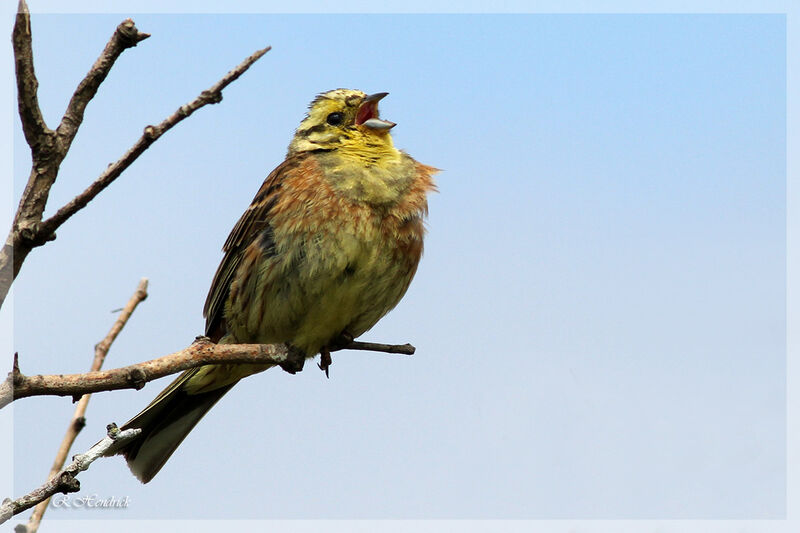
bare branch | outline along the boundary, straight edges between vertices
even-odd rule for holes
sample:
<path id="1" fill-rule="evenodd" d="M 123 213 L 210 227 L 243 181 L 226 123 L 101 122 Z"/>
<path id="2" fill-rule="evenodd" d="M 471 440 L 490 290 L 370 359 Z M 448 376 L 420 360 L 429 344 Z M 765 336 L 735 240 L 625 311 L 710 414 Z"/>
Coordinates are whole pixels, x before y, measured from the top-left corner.
<path id="1" fill-rule="evenodd" d="M 120 313 L 117 319 L 104 339 L 95 346 L 95 357 L 91 369 L 93 371 L 98 371 L 102 366 L 106 356 L 112 344 L 126 324 L 138 305 L 148 297 L 148 278 L 142 278 L 139 283 L 136 290 Z"/>
<path id="2" fill-rule="evenodd" d="M 415 352 L 415 347 L 412 345 L 407 343 L 402 345 L 392 345 L 377 343 L 353 341 L 342 349 L 356 350 L 382 352 L 394 354 L 413 355 Z"/>
<path id="3" fill-rule="evenodd" d="M 26 140 L 31 149 L 34 162 L 11 229 L 0 254 L 0 307 L 4 301 L 10 287 L 18 272 L 17 260 L 21 263 L 27 253 L 20 249 L 13 249 L 18 243 L 31 235 L 33 226 L 40 220 L 52 182 L 50 178 L 50 163 L 55 144 L 55 133 L 46 126 L 38 101 L 38 81 L 35 74 L 32 47 L 32 38 L 30 14 L 25 0 L 20 0 L 12 35 L 18 96 L 18 110 Z"/>
<path id="4" fill-rule="evenodd" d="M 95 355 L 91 368 L 91 372 L 100 370 L 110 347 L 138 305 L 147 298 L 147 292 L 148 280 L 144 277 L 139 283 L 136 290 L 126 305 L 122 310 L 105 338 L 95 346 Z M 78 435 L 85 425 L 85 414 L 91 394 L 87 394 L 82 396 L 76 407 L 65 435 L 59 448 L 48 476 L 48 480 L 53 479 L 62 468 L 73 444 Z M 50 501 L 49 497 L 37 504 L 26 526 L 26 533 L 36 533 Z"/>
<path id="5" fill-rule="evenodd" d="M 37 233 L 37 240 L 45 240 L 50 236 L 68 219 L 87 204 L 118 177 L 125 170 L 152 144 L 167 131 L 205 105 L 219 103 L 222 99 L 222 90 L 239 77 L 256 61 L 271 49 L 267 47 L 254 53 L 210 88 L 202 93 L 194 100 L 188 104 L 182 106 L 158 125 L 145 127 L 143 134 L 133 147 L 116 162 L 112 164 L 85 190 L 61 208 L 51 217 L 40 224 Z"/>
<path id="6" fill-rule="evenodd" d="M 30 20 L 30 14 L 25 0 L 20 0 L 12 35 L 18 93 L 18 106 L 26 141 L 32 148 L 38 144 L 42 135 L 49 131 L 42 115 L 38 101 L 38 81 L 35 75 L 32 50 L 32 38 Z"/>
<path id="7" fill-rule="evenodd" d="M 27 494 L 15 500 L 5 499 L 0 506 L 0 524 L 8 520 L 13 516 L 20 513 L 49 498 L 56 493 L 64 493 L 79 492 L 80 484 L 76 477 L 81 472 L 87 470 L 94 461 L 105 454 L 115 443 L 120 445 L 136 437 L 142 431 L 138 429 L 131 429 L 120 431 L 115 424 L 109 424 L 107 436 L 83 454 L 76 455 L 71 463 L 41 486 Z"/>
<path id="8" fill-rule="evenodd" d="M 161 358 L 112 370 L 91 372 L 83 374 L 24 376 L 17 367 L 0 387 L 0 408 L 13 400 L 31 396 L 45 395 L 72 396 L 76 399 L 84 394 L 102 391 L 126 389 L 142 389 L 147 382 L 194 367 L 212 363 L 242 363 L 279 364 L 287 359 L 288 351 L 284 345 L 219 345 L 211 342 L 202 336 L 187 348 Z"/>
<path id="9" fill-rule="evenodd" d="M 94 97 L 99 87 L 110 71 L 118 57 L 127 49 L 135 46 L 143 40 L 149 38 L 150 34 L 139 32 L 133 20 L 127 19 L 119 24 L 106 46 L 85 77 L 79 84 L 70 101 L 60 124 L 56 131 L 58 136 L 59 150 L 66 154 L 83 120 L 85 108 Z"/>
<path id="10" fill-rule="evenodd" d="M 74 93 L 57 131 L 50 130 L 44 122 L 37 98 L 38 83 L 33 66 L 31 20 L 25 0 L 20 0 L 18 12 L 12 36 L 15 57 L 19 113 L 26 139 L 32 153 L 32 168 L 4 248 L 0 253 L 0 307 L 3 302 L 26 257 L 31 250 L 55 238 L 53 231 L 43 232 L 39 228 L 51 189 L 56 180 L 60 166 L 68 151 L 82 121 L 85 109 L 121 53 L 149 36 L 138 32 L 130 18 L 120 24 L 98 59 Z"/>
<path id="11" fill-rule="evenodd" d="M 85 109 L 121 53 L 149 36 L 138 31 L 130 19 L 123 21 L 117 28 L 103 51 L 74 93 L 59 126 L 55 132 L 46 127 L 36 97 L 38 85 L 33 69 L 31 46 L 30 18 L 25 1 L 21 0 L 14 32 L 14 44 L 19 92 L 20 114 L 28 143 L 31 147 L 33 160 L 30 176 L 5 245 L 0 251 L 0 308 L 24 261 L 31 250 L 55 239 L 55 231 L 74 214 L 84 207 L 112 182 L 164 133 L 201 107 L 222 101 L 222 90 L 242 75 L 252 64 L 269 51 L 269 47 L 257 51 L 191 102 L 180 107 L 176 112 L 156 126 L 147 126 L 141 138 L 115 163 L 111 165 L 85 190 L 57 211 L 52 217 L 42 221 L 50 190 L 56 179 L 60 165 L 67 153 L 83 119 Z"/>
<path id="12" fill-rule="evenodd" d="M 192 345 L 175 353 L 156 359 L 112 370 L 91 372 L 83 374 L 26 376 L 20 372 L 16 355 L 13 368 L 4 382 L 0 384 L 0 408 L 17 399 L 40 395 L 71 396 L 76 400 L 82 395 L 96 392 L 126 389 L 142 389 L 147 382 L 188 369 L 208 364 L 232 363 L 281 365 L 291 360 L 293 354 L 284 344 L 215 344 L 205 337 L 198 337 Z M 415 349 L 396 345 L 369 343 L 369 348 L 365 348 L 363 343 L 355 343 L 354 349 L 366 349 L 377 352 L 410 354 Z M 349 344 L 341 349 L 350 349 Z"/>

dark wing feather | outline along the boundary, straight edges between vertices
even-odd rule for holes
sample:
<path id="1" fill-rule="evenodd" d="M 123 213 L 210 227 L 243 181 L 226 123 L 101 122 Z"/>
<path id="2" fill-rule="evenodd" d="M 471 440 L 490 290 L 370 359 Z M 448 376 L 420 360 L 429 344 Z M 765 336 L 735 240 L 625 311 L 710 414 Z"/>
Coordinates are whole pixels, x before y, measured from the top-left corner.
<path id="1" fill-rule="evenodd" d="M 206 319 L 206 335 L 216 342 L 225 334 L 224 313 L 225 303 L 228 297 L 231 283 L 245 251 L 252 242 L 260 237 L 271 241 L 270 211 L 277 199 L 285 175 L 299 166 L 308 155 L 303 154 L 288 158 L 271 172 L 265 180 L 248 208 L 237 222 L 227 239 L 223 247 L 224 256 L 214 276 L 204 307 L 203 315 Z M 274 252 L 274 246 L 264 246 L 266 253 Z"/>

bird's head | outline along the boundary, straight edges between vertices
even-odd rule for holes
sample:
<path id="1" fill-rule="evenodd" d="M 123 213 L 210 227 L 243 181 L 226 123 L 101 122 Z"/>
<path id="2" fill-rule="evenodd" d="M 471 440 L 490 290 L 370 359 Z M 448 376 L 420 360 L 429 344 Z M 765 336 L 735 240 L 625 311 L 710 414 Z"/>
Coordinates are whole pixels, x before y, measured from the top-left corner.
<path id="1" fill-rule="evenodd" d="M 371 146 L 380 146 L 393 147 L 389 130 L 396 124 L 379 118 L 378 102 L 389 93 L 379 93 L 368 95 L 358 90 L 336 89 L 317 96 L 310 104 L 308 113 L 298 128 L 289 146 L 289 155 L 312 150 L 331 150 L 348 147 Z"/>

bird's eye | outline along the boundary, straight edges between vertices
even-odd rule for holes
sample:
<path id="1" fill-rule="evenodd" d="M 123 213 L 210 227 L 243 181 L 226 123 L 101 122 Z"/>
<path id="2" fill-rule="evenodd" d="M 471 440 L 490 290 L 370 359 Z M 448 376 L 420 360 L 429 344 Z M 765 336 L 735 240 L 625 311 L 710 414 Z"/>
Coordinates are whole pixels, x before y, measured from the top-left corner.
<path id="1" fill-rule="evenodd" d="M 333 112 L 328 115 L 326 120 L 328 124 L 335 126 L 341 124 L 344 118 L 343 113 L 339 112 Z"/>

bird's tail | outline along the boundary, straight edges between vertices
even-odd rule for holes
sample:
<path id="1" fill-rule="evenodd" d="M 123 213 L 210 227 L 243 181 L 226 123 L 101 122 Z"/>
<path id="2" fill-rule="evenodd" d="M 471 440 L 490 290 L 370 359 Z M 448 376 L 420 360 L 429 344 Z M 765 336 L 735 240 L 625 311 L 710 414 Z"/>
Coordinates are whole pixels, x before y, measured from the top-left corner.
<path id="1" fill-rule="evenodd" d="M 142 432 L 133 440 L 126 443 L 119 448 L 112 448 L 107 454 L 123 454 L 132 473 L 143 483 L 149 482 L 160 470 L 172 454 L 200 420 L 215 404 L 218 400 L 242 378 L 267 369 L 272 365 L 240 364 L 215 364 L 203 366 L 185 371 L 165 389 L 142 411 L 122 426 L 120 429 L 140 428 Z"/>
<path id="2" fill-rule="evenodd" d="M 201 367 L 188 370 L 182 374 L 165 389 L 142 411 L 124 424 L 121 429 L 139 428 L 143 431 L 138 437 L 113 452 L 124 456 L 131 471 L 141 482 L 147 483 L 156 475 L 184 439 L 200 420 L 228 390 L 234 386 L 236 381 L 210 390 L 193 392 L 190 384 L 198 379 L 198 372 L 209 367 Z"/>

